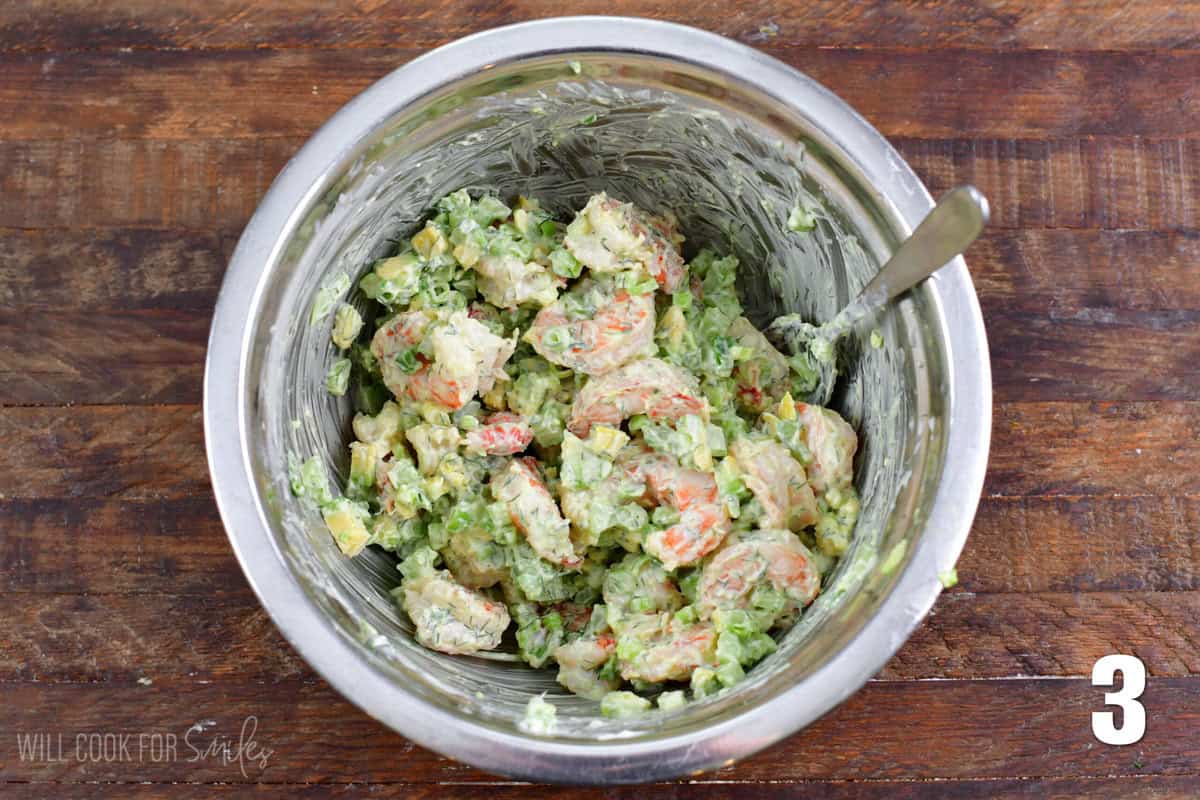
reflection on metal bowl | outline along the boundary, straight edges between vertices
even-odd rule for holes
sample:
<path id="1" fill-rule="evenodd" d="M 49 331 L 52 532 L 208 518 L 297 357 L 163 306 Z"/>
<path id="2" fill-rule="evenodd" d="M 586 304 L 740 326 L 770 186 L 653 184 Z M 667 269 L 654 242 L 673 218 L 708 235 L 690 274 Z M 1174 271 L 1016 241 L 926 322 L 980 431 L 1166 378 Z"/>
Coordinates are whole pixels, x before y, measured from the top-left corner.
<path id="1" fill-rule="evenodd" d="M 619 720 L 600 719 L 595 703 L 564 694 L 549 671 L 535 671 L 502 652 L 487 658 L 445 656 L 419 647 L 386 592 L 399 581 L 386 553 L 342 557 L 316 514 L 301 509 L 287 489 L 287 453 L 321 454 L 332 474 L 345 475 L 350 404 L 323 391 L 323 376 L 334 352 L 326 328 L 307 324 L 313 295 L 338 272 L 357 278 L 396 236 L 409 235 L 440 197 L 460 187 L 533 196 L 563 214 L 600 189 L 650 209 L 675 211 L 691 248 L 709 244 L 741 258 L 743 300 L 756 323 L 787 310 L 826 320 L 855 294 L 933 204 L 926 190 L 889 143 L 839 99 L 797 71 L 738 43 L 684 26 L 622 18 L 567 18 L 516 25 L 468 37 L 418 59 L 377 82 L 323 126 L 278 177 L 242 236 L 222 288 L 212 330 L 205 383 L 205 419 L 211 472 L 224 523 L 253 588 L 288 639 L 333 686 L 373 716 L 422 745 L 487 770 L 533 779 L 584 782 L 627 782 L 668 778 L 730 763 L 801 729 L 848 697 L 886 662 L 929 610 L 966 539 L 981 490 L 990 434 L 991 390 L 985 332 L 966 266 L 959 258 L 877 320 L 886 345 L 879 349 L 851 340 L 849 368 L 832 403 L 861 433 L 856 478 L 863 509 L 852 551 L 841 561 L 820 597 L 772 654 L 732 690 L 676 711 Z M 546 691 L 559 709 L 553 736 L 532 736 L 518 727 L 530 695 Z M 783 224 L 798 197 L 818 215 L 816 230 L 797 236 Z"/>

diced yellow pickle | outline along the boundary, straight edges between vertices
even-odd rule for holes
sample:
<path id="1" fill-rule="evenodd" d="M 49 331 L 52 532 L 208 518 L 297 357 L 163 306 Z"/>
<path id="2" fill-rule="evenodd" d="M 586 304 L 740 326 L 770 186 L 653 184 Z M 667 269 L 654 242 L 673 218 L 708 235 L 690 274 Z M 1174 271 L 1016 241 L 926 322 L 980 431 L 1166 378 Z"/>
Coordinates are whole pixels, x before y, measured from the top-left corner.
<path id="1" fill-rule="evenodd" d="M 505 398 L 506 394 L 505 385 L 501 383 L 497 383 L 490 391 L 481 396 L 482 402 L 489 408 L 498 411 L 502 411 L 506 409 Z"/>
<path id="2" fill-rule="evenodd" d="M 526 210 L 518 208 L 513 214 L 513 225 L 524 235 L 528 235 L 530 220 L 529 214 Z"/>
<path id="3" fill-rule="evenodd" d="M 587 444 L 592 451 L 599 455 L 605 455 L 612 458 L 630 441 L 630 437 L 619 429 L 606 425 L 594 425 L 590 433 Z"/>
<path id="4" fill-rule="evenodd" d="M 411 241 L 414 250 L 427 260 L 444 254 L 448 248 L 448 243 L 440 229 L 431 223 L 427 223 L 424 229 L 414 236 Z"/>
<path id="5" fill-rule="evenodd" d="M 796 419 L 797 415 L 794 401 L 790 393 L 785 393 L 781 399 L 779 404 L 778 413 L 779 419 L 784 420 L 792 420 Z"/>
<path id="6" fill-rule="evenodd" d="M 365 546 L 370 536 L 359 509 L 343 497 L 323 510 L 322 514 L 328 528 L 340 550 L 347 556 L 357 555 Z"/>
<path id="7" fill-rule="evenodd" d="M 375 271 L 378 276 L 385 280 L 393 280 L 405 276 L 417 263 L 419 259 L 416 253 L 407 252 L 385 260 L 376 265 Z"/>
<path id="8" fill-rule="evenodd" d="M 344 303 L 336 310 L 334 324 L 331 331 L 331 338 L 334 344 L 340 349 L 345 350 L 353 344 L 363 327 L 363 320 L 355 307 Z"/>
<path id="9" fill-rule="evenodd" d="M 664 714 L 727 689 L 775 649 L 775 637 L 795 623 L 821 591 L 822 578 L 851 546 L 860 508 L 854 485 L 855 429 L 835 412 L 792 396 L 792 363 L 742 311 L 737 292 L 737 259 L 705 251 L 685 263 L 677 221 L 599 193 L 570 220 L 551 218 L 533 198 L 482 196 L 460 189 L 437 203 L 437 215 L 418 225 L 396 255 L 374 260 L 360 290 L 383 309 L 364 332 L 363 317 L 346 296 L 350 279 L 326 293 L 312 320 L 332 318 L 322 332 L 340 377 L 354 359 L 357 408 L 379 411 L 354 415 L 349 469 L 339 495 L 327 484 L 318 458 L 288 461 L 288 481 L 310 515 L 315 509 L 346 558 L 374 545 L 400 557 L 401 585 L 391 593 L 406 613 L 418 644 L 445 654 L 468 654 L 495 649 L 515 635 L 518 657 L 535 669 L 556 662 L 561 686 L 598 704 L 601 715 L 618 718 L 654 710 L 650 692 Z M 526 731 L 550 733 L 554 706 L 532 699 Z"/>
<path id="10" fill-rule="evenodd" d="M 467 240 L 454 248 L 453 253 L 456 260 L 464 266 L 471 267 L 477 264 L 482 253 L 477 243 L 471 240 Z"/>

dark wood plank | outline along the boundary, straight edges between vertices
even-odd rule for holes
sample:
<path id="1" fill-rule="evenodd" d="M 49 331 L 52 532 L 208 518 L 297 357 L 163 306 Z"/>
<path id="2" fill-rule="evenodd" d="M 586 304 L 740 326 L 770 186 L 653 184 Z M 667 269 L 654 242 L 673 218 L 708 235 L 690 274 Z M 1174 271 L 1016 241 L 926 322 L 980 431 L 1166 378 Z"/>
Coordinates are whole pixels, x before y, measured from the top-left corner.
<path id="1" fill-rule="evenodd" d="M 1200 400 L 1200 312 L 1187 310 L 1151 311 L 1098 308 L 1055 308 L 1016 312 L 984 297 L 982 301 L 992 359 L 994 395 L 999 402 L 1051 400 Z"/>
<path id="2" fill-rule="evenodd" d="M 0 312 L 0 404 L 123 403 L 191 403 L 200 402 L 204 360 L 210 324 L 210 313 L 167 310 L 111 313 Z"/>
<path id="3" fill-rule="evenodd" d="M 94 233 L 21 230 L 0 231 L 0 302 L 13 311 L 0 316 L 0 403 L 109 402 L 190 402 L 197 401 L 209 312 L 233 243 L 233 234 L 124 229 Z M 1200 256 L 1200 238 L 1194 233 L 1070 230 L 992 231 L 969 254 L 991 336 L 997 398 L 1002 401 L 1043 400 L 1195 399 L 1200 389 L 1200 297 L 1189 266 Z"/>
<path id="4" fill-rule="evenodd" d="M 1108 495 L 1169 497 L 1200 495 L 1200 450 L 1183 446 L 1200 436 L 1200 403 L 1062 403 L 1000 404 L 996 407 L 989 474 L 984 493 L 996 497 Z M 203 450 L 200 408 L 193 406 L 104 407 L 0 408 L 0 439 L 8 446 L 0 452 L 0 494 L 10 498 L 105 497 L 125 500 L 194 498 L 207 493 L 207 473 Z"/>
<path id="5" fill-rule="evenodd" d="M 557 797 L 572 800 L 598 799 L 705 800 L 752 797 L 756 800 L 782 800 L 801 797 L 807 800 L 959 800 L 1016 800 L 1026 798 L 1042 800 L 1065 800 L 1069 798 L 1089 798 L 1093 800 L 1166 800 L 1170 798 L 1194 798 L 1200 780 L 1193 777 L 1125 777 L 1109 779 L 1040 779 L 984 781 L 803 781 L 785 784 L 730 781 L 724 784 L 710 783 L 703 776 L 685 783 L 607 789 L 510 786 L 453 786 L 455 800 L 516 800 L 520 798 Z M 406 787 L 406 796 L 417 800 L 444 797 L 447 787 L 428 786 L 412 791 Z"/>
<path id="6" fill-rule="evenodd" d="M 147 227 L 240 231 L 273 179 L 303 141 L 302 137 L 289 139 L 263 138 L 224 140 L 149 141 L 136 139 L 89 141 L 29 141 L 0 143 L 0 227 L 84 230 L 99 227 Z"/>
<path id="7" fill-rule="evenodd" d="M 248 219 L 272 179 L 303 142 L 304 135 L 283 139 L 89 140 L 0 142 L 0 226 L 20 228 L 179 227 L 237 233 Z M 991 229 L 1081 228 L 1161 230 L 1200 229 L 1200 208 L 1195 189 L 1200 186 L 1200 141 L 1175 138 L 1107 138 L 1021 139 L 893 139 L 894 143 L 935 194 L 967 181 L 980 187 L 992 201 Z"/>
<path id="8" fill-rule="evenodd" d="M 120 311 L 149 309 L 210 310 L 241 226 L 231 223 L 216 231 L 125 227 L 92 229 L 0 229 L 0 307 L 12 310 L 77 311 Z M 1062 313 L 1077 309 L 1119 309 L 1135 311 L 1200 310 L 1200 286 L 1191 273 L 1200 260 L 1200 231 L 1057 229 L 988 229 L 966 254 L 974 283 L 985 307 L 1024 312 Z"/>
<path id="9" fill-rule="evenodd" d="M 1200 497 L 1104 497 L 990 497 L 985 494 L 957 569 L 962 590 L 974 592 L 1192 591 L 1200 589 Z"/>
<path id="10" fill-rule="evenodd" d="M 1200 592 L 1152 593 L 1020 594 L 975 595 L 959 590 L 943 595 L 926 621 L 879 675 L 896 681 L 929 678 L 971 678 L 1025 676 L 1089 676 L 1096 659 L 1113 652 L 1139 656 L 1151 675 L 1186 676 L 1200 673 L 1200 634 L 1193 625 L 1200 608 Z"/>
<path id="11" fill-rule="evenodd" d="M 975 286 L 985 308 L 1060 315 L 1083 309 L 1118 309 L 1153 312 L 1200 309 L 1200 283 L 1195 278 L 1195 266 L 1200 263 L 1200 234 L 1193 232 L 1028 228 L 1017 230 L 988 229 L 970 249 L 966 256 Z"/>
<path id="12" fill-rule="evenodd" d="M 1092 308 L 1022 311 L 982 298 L 992 357 L 994 394 L 997 402 L 1175 400 L 1200 400 L 1200 310 L 1151 311 Z M 117 312 L 0 312 L 0 404 L 25 405 L 200 402 L 210 312 L 165 310 Z"/>
<path id="13" fill-rule="evenodd" d="M 424 51 L 401 38 L 392 47 L 324 50 L 187 50 L 0 54 L 0 69 L 7 77 L 0 89 L 0 138 L 28 140 L 120 137 L 161 139 L 290 137 L 307 135 L 365 86 Z M 1191 101 L 1195 75 L 1200 71 L 1200 53 L 1180 52 L 1138 53 L 999 52 L 971 50 L 829 49 L 764 41 L 765 50 L 833 89 L 889 137 L 997 137 L 1160 136 L 1195 138 L 1200 125 L 1200 104 Z M 938 76 L 954 76 L 954 80 L 930 80 Z"/>
<path id="14" fill-rule="evenodd" d="M 1130 592 L 1200 591 L 1200 497 L 983 497 L 972 533 L 957 567 L 961 590 L 975 593 Z M 192 498 L 135 501 L 81 497 L 0 501 L 0 592 L 167 594 L 249 593 L 212 500 L 206 494 Z M 63 541 L 84 541 L 87 546 L 63 547 Z"/>
<path id="15" fill-rule="evenodd" d="M 0 592 L 128 593 L 187 594 L 250 593 L 228 541 L 214 502 L 206 493 L 196 497 L 171 500 L 128 501 L 91 498 L 0 501 Z M 77 542 L 77 546 L 64 546 L 63 542 Z"/>
<path id="16" fill-rule="evenodd" d="M 0 55 L 0 71 L 7 77 L 0 87 L 0 121 L 0 138 L 14 140 L 65 140 L 103 138 L 146 140 L 213 138 L 257 140 L 308 135 L 343 104 L 385 74 L 424 52 L 399 41 L 394 49 L 198 51 L 194 50 L 91 52 Z"/>
<path id="17" fill-rule="evenodd" d="M 816 79 L 839 95 L 888 137 L 1054 138 L 1076 136 L 1193 136 L 1185 120 L 1200 112 L 1200 108 L 1191 98 L 1196 67 L 1189 54 L 1070 53 L 1043 51 L 1000 53 L 966 50 L 815 50 L 764 43 L 763 49 Z"/>
<path id="18" fill-rule="evenodd" d="M 8 311 L 59 312 L 63 311 L 114 312 L 157 310 L 208 312 L 212 307 L 236 239 L 236 233 L 127 228 L 115 230 L 0 230 L 0 307 Z"/>
<path id="19" fill-rule="evenodd" d="M 1090 731 L 1090 713 L 1103 707 L 1103 690 L 1082 679 L 872 682 L 833 713 L 793 738 L 732 768 L 708 775 L 711 780 L 794 782 L 807 780 L 1040 778 L 1081 778 L 1139 774 L 1194 776 L 1200 745 L 1191 734 L 1200 711 L 1200 679 L 1196 678 L 1151 679 L 1142 698 L 1148 714 L 1147 735 L 1137 747 L 1126 748 L 1098 745 Z M 69 752 L 67 761 L 20 761 L 13 736 L 4 742 L 3 781 L 143 781 L 394 782 L 430 783 L 489 780 L 478 771 L 444 760 L 405 741 L 345 702 L 324 685 L 290 681 L 268 684 L 226 680 L 209 684 L 106 685 L 102 692 L 89 685 L 20 683 L 0 685 L 0 727 L 7 731 L 63 732 L 69 749 L 77 732 L 106 731 L 135 734 L 139 732 L 173 732 L 181 738 L 178 762 L 121 761 L 79 764 Z M 244 779 L 237 764 L 205 759 L 190 762 L 182 737 L 194 723 L 212 720 L 213 724 L 190 740 L 208 742 L 217 734 L 236 739 L 245 719 L 257 716 L 256 743 L 274 751 L 265 768 L 250 762 Z M 913 731 L 937 747 L 913 747 Z"/>
<path id="20" fill-rule="evenodd" d="M 317 680 L 314 674 L 284 640 L 251 594 L 181 595 L 160 594 L 8 595 L 0 625 L 0 683 L 26 681 L 45 683 L 129 683 L 146 678 L 156 682 Z M 1128 653 L 1140 657 L 1153 677 L 1185 677 L 1200 672 L 1200 638 L 1192 625 L 1200 611 L 1200 592 L 972 595 L 958 590 L 943 596 L 923 625 L 879 675 L 884 679 L 903 681 L 932 678 L 965 680 L 1027 676 L 1088 677 L 1095 660 L 1108 653 Z"/>
<path id="21" fill-rule="evenodd" d="M 1192 800 L 1200 791 L 1200 778 L 1193 776 L 1127 776 L 1109 778 L 1061 779 L 886 781 L 800 781 L 787 784 L 730 780 L 714 784 L 703 777 L 680 783 L 598 788 L 533 785 L 497 780 L 426 785 L 384 783 L 318 784 L 256 784 L 252 795 L 263 800 L 315 800 L 391 796 L 417 800 L 546 800 L 720 800 L 752 797 L 756 800 L 787 800 L 799 797 L 811 800 L 1080 800 Z M 244 796 L 246 786 L 224 783 L 140 784 L 116 783 L 85 784 L 7 783 L 6 797 L 41 800 L 50 792 L 62 800 L 187 800 Z"/>
<path id="22" fill-rule="evenodd" d="M 832 0 L 786 3 L 751 0 L 734 6 L 709 0 L 689 4 L 685 9 L 670 0 L 582 0 L 571 6 L 570 13 L 641 16 L 686 23 L 756 44 L 769 41 L 811 46 L 878 46 L 1082 49 L 1193 49 L 1200 45 L 1200 13 L 1190 4 L 1159 1 L 1129 5 L 1118 0 L 1092 0 L 1084 7 L 1066 0 L 1010 2 L 996 9 L 985 3 L 917 4 L 889 1 L 848 4 Z M 545 0 L 516 0 L 500 6 L 428 1 L 328 8 L 307 1 L 283 0 L 253 3 L 231 0 L 195 5 L 179 2 L 160 3 L 138 0 L 100 11 L 86 2 L 50 3 L 43 0 L 10 9 L 0 19 L 0 49 L 19 51 L 116 48 L 381 47 L 402 39 L 412 46 L 433 47 L 477 30 L 564 13 L 561 5 Z"/>
<path id="23" fill-rule="evenodd" d="M 51 682 L 113 682 L 131 684 L 140 679 L 161 682 L 318 680 L 308 667 L 283 638 L 252 594 L 177 596 L 153 594 L 125 595 L 9 595 L 5 602 L 6 613 L 0 624 L 0 636 L 6 644 L 0 655 L 0 682 L 18 681 Z"/>
<path id="24" fill-rule="evenodd" d="M 1200 403 L 1018 403 L 996 405 L 989 470 L 984 493 L 999 496 L 1075 496 L 1082 495 L 1141 496 L 1197 495 L 1200 491 L 1200 451 L 1189 445 L 1200 439 Z"/>
<path id="25" fill-rule="evenodd" d="M 936 140 L 893 137 L 893 143 L 936 195 L 962 183 L 974 183 L 988 195 L 992 211 L 991 226 L 1012 228 L 1069 227 L 1128 229 L 1194 229 L 1200 226 L 1200 209 L 1196 187 L 1200 186 L 1200 142 L 1165 138 L 1081 138 L 1039 139 L 1028 134 L 1016 134 L 1028 138 L 972 140 L 967 138 Z"/>
<path id="26" fill-rule="evenodd" d="M 109 406 L 0 409 L 0 443 L 0 498 L 28 498 L 110 497 L 125 500 L 173 499 L 207 496 L 209 483 L 203 443 L 201 407 L 189 406 Z"/>

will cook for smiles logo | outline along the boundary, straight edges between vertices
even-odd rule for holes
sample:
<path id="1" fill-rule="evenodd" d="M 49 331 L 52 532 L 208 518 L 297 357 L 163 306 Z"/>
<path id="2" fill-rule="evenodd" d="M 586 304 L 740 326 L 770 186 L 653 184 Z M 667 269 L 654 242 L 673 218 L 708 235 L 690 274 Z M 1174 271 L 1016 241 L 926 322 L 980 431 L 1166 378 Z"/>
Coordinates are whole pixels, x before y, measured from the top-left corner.
<path id="1" fill-rule="evenodd" d="M 17 752 L 20 762 L 48 763 L 53 762 L 99 763 L 130 762 L 138 763 L 211 762 L 239 769 L 243 777 L 249 778 L 249 772 L 262 773 L 275 751 L 256 740 L 259 719 L 252 714 L 244 719 L 236 735 L 219 732 L 216 721 L 206 720 L 194 723 L 181 733 L 170 731 L 119 732 L 115 731 L 62 732 L 54 731 L 32 731 L 18 733 L 16 737 Z"/>

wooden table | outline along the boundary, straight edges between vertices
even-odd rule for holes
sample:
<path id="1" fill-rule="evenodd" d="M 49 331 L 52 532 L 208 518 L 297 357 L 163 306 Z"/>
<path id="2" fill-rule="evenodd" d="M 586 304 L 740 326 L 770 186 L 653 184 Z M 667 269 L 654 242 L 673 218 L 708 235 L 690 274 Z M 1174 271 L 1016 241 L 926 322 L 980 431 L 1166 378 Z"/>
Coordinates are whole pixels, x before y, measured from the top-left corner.
<path id="1" fill-rule="evenodd" d="M 637 14 L 691 23 L 745 41 L 809 73 L 849 101 L 897 146 L 935 193 L 969 180 L 990 196 L 995 222 L 969 256 L 993 345 L 996 411 L 991 466 L 976 524 L 959 567 L 960 582 L 878 678 L 820 723 L 743 763 L 687 783 L 607 791 L 565 790 L 565 797 L 1146 798 L 1200 796 L 1200 141 L 1200 5 L 1194 0 L 974 0 L 970 2 L 586 0 L 578 11 Z M 415 747 L 343 701 L 285 644 L 249 590 L 227 544 L 209 489 L 201 430 L 200 387 L 210 311 L 235 239 L 278 169 L 320 123 L 370 82 L 429 48 L 478 29 L 562 11 L 556 1 L 356 3 L 336 9 L 294 0 L 238 2 L 36 0 L 0 9 L 0 709 L 0 794 L 16 798 L 140 798 L 241 797 L 255 780 L 259 798 L 376 796 L 542 798 L 552 791 L 505 782 Z M 1089 678 L 1094 660 L 1110 652 L 1138 655 L 1149 669 L 1147 734 L 1141 744 L 1113 748 L 1093 739 L 1089 718 L 1104 702 Z M 259 757 L 230 761 L 207 749 L 215 737 L 235 741 L 252 714 Z M 47 733 L 50 751 L 18 751 Z"/>

